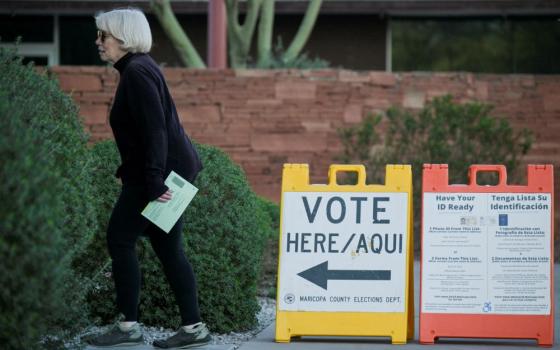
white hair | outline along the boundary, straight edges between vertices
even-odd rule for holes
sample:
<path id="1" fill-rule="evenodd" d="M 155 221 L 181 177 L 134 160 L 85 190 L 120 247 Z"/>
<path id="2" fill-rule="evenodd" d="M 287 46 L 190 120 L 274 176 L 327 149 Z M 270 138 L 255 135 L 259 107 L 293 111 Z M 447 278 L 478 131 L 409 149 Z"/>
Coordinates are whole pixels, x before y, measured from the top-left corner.
<path id="1" fill-rule="evenodd" d="M 145 53 L 150 51 L 152 44 L 152 36 L 149 24 L 144 14 L 141 10 L 133 8 L 117 9 L 111 11 L 98 13 L 95 17 L 96 24 L 99 29 L 110 34 L 114 37 L 122 42 L 121 48 L 126 51 L 134 53 L 140 52 Z"/>

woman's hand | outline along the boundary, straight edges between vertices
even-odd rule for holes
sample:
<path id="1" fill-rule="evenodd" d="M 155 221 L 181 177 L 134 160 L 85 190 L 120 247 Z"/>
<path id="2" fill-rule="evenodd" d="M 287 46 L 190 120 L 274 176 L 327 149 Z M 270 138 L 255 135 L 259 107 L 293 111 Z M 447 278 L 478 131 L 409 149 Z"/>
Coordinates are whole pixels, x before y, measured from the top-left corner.
<path id="1" fill-rule="evenodd" d="M 158 198 L 157 197 L 156 201 L 164 203 L 167 202 L 172 199 L 172 190 L 168 189 L 167 191 Z"/>

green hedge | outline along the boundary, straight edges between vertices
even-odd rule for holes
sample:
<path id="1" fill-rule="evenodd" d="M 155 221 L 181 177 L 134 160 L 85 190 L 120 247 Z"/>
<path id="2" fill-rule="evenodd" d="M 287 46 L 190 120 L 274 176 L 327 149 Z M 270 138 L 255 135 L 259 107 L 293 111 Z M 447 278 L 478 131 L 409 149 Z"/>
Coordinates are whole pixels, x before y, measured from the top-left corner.
<path id="1" fill-rule="evenodd" d="M 187 253 L 193 264 L 199 285 L 199 297 L 202 315 L 215 331 L 224 332 L 249 329 L 256 323 L 255 313 L 259 310 L 256 297 L 261 258 L 265 239 L 271 225 L 270 220 L 257 201 L 257 197 L 251 189 L 242 170 L 223 152 L 212 146 L 198 146 L 205 167 L 194 184 L 201 190 L 190 210 L 186 214 L 186 231 Z"/>
<path id="2" fill-rule="evenodd" d="M 99 224 L 92 240 L 87 248 L 87 257 L 79 265 L 79 269 L 83 271 L 90 271 L 88 276 L 92 281 L 87 291 L 87 304 L 90 311 L 90 319 L 97 324 L 109 322 L 116 316 L 115 295 L 113 281 L 110 274 L 111 268 L 106 242 L 106 231 L 111 212 L 120 192 L 120 181 L 114 175 L 116 170 L 120 163 L 120 159 L 114 141 L 103 141 L 94 145 L 90 150 L 91 167 L 93 174 L 93 183 L 96 193 L 95 210 L 97 220 Z"/>
<path id="3" fill-rule="evenodd" d="M 24 66 L 11 50 L 0 49 L 0 116 L 1 120 L 0 155 L 2 162 L 0 173 L 0 268 L 0 342 L 3 349 L 27 349 L 39 347 L 36 343 L 48 333 L 51 340 L 72 332 L 85 323 L 84 300 L 84 281 L 71 267 L 83 258 L 84 249 L 97 227 L 92 204 L 93 199 L 86 139 L 75 107 L 71 99 L 60 90 L 57 82 L 44 74 L 40 74 L 31 66 Z"/>
<path id="4" fill-rule="evenodd" d="M 267 218 L 268 229 L 268 233 L 267 235 L 268 239 L 272 239 L 277 240 L 279 235 L 280 215 L 280 210 L 279 205 L 269 200 L 262 197 L 258 197 L 258 201 L 261 208 L 265 213 Z"/>
<path id="5" fill-rule="evenodd" d="M 186 221 L 184 238 L 187 256 L 192 264 L 197 278 L 201 313 L 204 320 L 214 331 L 225 332 L 247 329 L 254 325 L 258 305 L 256 300 L 257 284 L 264 241 L 271 230 L 272 220 L 250 188 L 243 172 L 226 154 L 214 147 L 197 144 L 204 166 L 195 183 L 199 192 L 185 213 Z M 141 239 L 138 246 L 138 252 L 142 273 L 142 288 L 140 310 L 140 318 L 145 324 L 176 328 L 181 322 L 173 295 L 164 276 L 159 262 L 147 240 Z M 104 188 L 98 192 L 103 204 L 98 207 L 103 230 L 106 226 L 107 212 L 115 201 L 118 187 L 111 175 L 118 162 L 116 156 L 116 149 L 111 141 L 94 146 L 93 150 L 97 173 L 96 183 Z M 96 283 L 89 296 L 90 307 L 94 317 L 104 322 L 109 322 L 115 317 L 114 296 L 110 265 L 100 264 L 105 268 L 97 274 Z M 96 249 L 97 255 L 90 257 L 95 261 L 106 259 L 106 248 Z M 93 246 L 103 247 L 105 234 L 101 232 L 96 238 L 98 243 Z"/>
<path id="6" fill-rule="evenodd" d="M 112 140 L 89 147 L 73 101 L 61 91 L 56 80 L 30 66 L 24 66 L 14 52 L 0 49 L 0 155 L 2 162 L 0 175 L 0 258 L 0 342 L 6 350 L 62 346 L 62 341 L 90 322 L 110 322 L 116 315 L 113 284 L 105 240 L 108 219 L 121 187 L 113 175 L 119 163 L 118 153 Z M 276 221 L 270 203 L 261 200 L 251 191 L 243 171 L 216 147 L 198 145 L 205 167 L 195 184 L 201 189 L 186 213 L 185 240 L 186 250 L 197 275 L 202 316 L 213 330 L 223 332 L 247 329 L 255 324 L 257 282 L 264 243 Z M 179 314 L 172 294 L 160 268 L 159 263 L 147 241 L 142 239 L 138 247 L 143 275 L 141 321 L 155 326 L 176 327 L 179 323 Z"/>

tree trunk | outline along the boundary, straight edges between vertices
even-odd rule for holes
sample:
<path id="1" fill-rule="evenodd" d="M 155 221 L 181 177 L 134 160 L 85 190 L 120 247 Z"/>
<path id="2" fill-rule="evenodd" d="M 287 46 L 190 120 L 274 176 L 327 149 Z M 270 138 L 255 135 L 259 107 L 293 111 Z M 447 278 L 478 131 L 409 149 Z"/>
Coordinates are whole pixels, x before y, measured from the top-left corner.
<path id="1" fill-rule="evenodd" d="M 282 60 L 285 62 L 289 62 L 295 59 L 300 53 L 302 49 L 308 40 L 314 26 L 323 0 L 311 0 L 306 11 L 304 18 L 300 26 L 296 35 L 292 41 L 289 47 L 282 56 Z"/>
<path id="2" fill-rule="evenodd" d="M 186 33 L 180 25 L 171 8 L 169 0 L 151 0 L 150 5 L 163 29 L 178 53 L 183 64 L 188 67 L 197 68 L 207 68 L 197 51 L 192 44 Z"/>

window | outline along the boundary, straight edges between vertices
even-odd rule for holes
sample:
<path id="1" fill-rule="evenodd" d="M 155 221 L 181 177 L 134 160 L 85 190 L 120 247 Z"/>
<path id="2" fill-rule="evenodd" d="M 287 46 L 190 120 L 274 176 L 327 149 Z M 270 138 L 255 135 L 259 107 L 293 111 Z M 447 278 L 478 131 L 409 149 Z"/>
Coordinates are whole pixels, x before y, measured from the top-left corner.
<path id="1" fill-rule="evenodd" d="M 393 71 L 463 71 L 493 73 L 513 73 L 556 74 L 560 73 L 560 23 L 556 17 L 542 17 L 540 18 L 518 18 L 422 19 L 392 19 L 391 24 L 393 58 L 392 56 Z"/>
<path id="2" fill-rule="evenodd" d="M 59 18 L 60 28 L 60 65 L 106 65 L 99 58 L 98 50 L 95 44 L 97 30 L 94 17 L 92 16 L 62 16 Z"/>
<path id="3" fill-rule="evenodd" d="M 59 63 L 58 44 L 58 18 L 55 16 L 0 15 L 0 45 L 9 47 L 14 45 L 16 40 L 20 40 L 18 47 L 18 53 L 23 56 L 25 62 L 33 61 L 38 65 L 56 65 Z"/>

